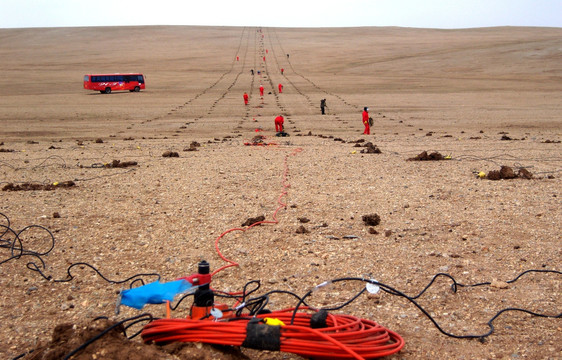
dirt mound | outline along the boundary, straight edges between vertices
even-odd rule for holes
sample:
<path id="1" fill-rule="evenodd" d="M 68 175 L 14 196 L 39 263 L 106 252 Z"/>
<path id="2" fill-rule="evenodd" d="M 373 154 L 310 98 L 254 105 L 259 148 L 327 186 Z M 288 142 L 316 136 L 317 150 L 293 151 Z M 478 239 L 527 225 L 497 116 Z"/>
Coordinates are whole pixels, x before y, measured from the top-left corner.
<path id="1" fill-rule="evenodd" d="M 433 161 L 444 160 L 445 158 L 443 155 L 438 152 L 434 152 L 430 154 L 429 154 L 425 151 L 423 151 L 423 152 L 414 157 L 407 159 L 409 161 Z"/>
<path id="2" fill-rule="evenodd" d="M 184 148 L 183 152 L 184 151 L 196 151 L 199 149 L 196 149 L 202 145 L 200 143 L 196 141 L 193 141 L 189 144 L 191 145 L 187 148 Z M 223 140 L 224 142 L 224 139 Z"/>
<path id="3" fill-rule="evenodd" d="M 255 135 L 250 142 L 244 143 L 247 145 L 267 145 L 267 143 L 265 141 L 265 136 L 261 135 Z"/>
<path id="4" fill-rule="evenodd" d="M 66 323 L 57 325 L 54 330 L 51 341 L 46 344 L 39 344 L 29 355 L 29 360 L 56 360 L 63 359 L 72 352 L 76 354 L 71 357 L 76 360 L 97 359 L 127 359 L 148 360 L 170 358 L 170 354 L 179 359 L 192 359 L 209 360 L 213 359 L 230 360 L 245 360 L 250 359 L 242 353 L 238 347 L 214 346 L 198 343 L 174 343 L 162 346 L 152 345 L 146 345 L 133 340 L 129 340 L 124 334 L 124 326 L 109 320 L 103 319 L 85 324 L 74 324 Z M 84 344 L 98 336 L 100 337 L 85 347 Z M 107 329 L 111 329 L 103 334 Z M 80 347 L 84 347 L 77 351 Z"/>
<path id="5" fill-rule="evenodd" d="M 16 185 L 12 183 L 9 183 L 2 188 L 2 191 L 31 191 L 36 190 L 51 191 L 57 188 L 65 188 L 74 187 L 75 183 L 72 181 L 65 181 L 65 182 L 49 184 L 25 183 L 20 184 Z"/>
<path id="6" fill-rule="evenodd" d="M 127 167 L 139 165 L 138 164 L 136 161 L 127 161 L 113 160 L 112 162 L 104 165 L 104 167 L 109 168 L 123 168 Z"/>
<path id="7" fill-rule="evenodd" d="M 375 145 L 370 142 L 368 142 L 362 147 L 366 148 L 360 151 L 361 153 L 376 154 L 374 153 L 378 154 L 381 153 L 381 150 Z"/>
<path id="8" fill-rule="evenodd" d="M 243 227 L 248 226 L 250 226 L 254 224 L 265 220 L 265 216 L 261 215 L 254 218 L 248 218 L 242 225 Z"/>
<path id="9" fill-rule="evenodd" d="M 363 222 L 368 226 L 376 226 L 381 223 L 380 222 L 381 220 L 379 215 L 377 214 L 371 214 L 367 215 L 363 215 L 362 218 Z"/>
<path id="10" fill-rule="evenodd" d="M 485 177 L 490 180 L 511 179 L 520 178 L 527 179 L 531 179 L 534 175 L 525 168 L 520 168 L 516 174 L 512 168 L 508 166 L 503 166 L 498 170 L 493 170 L 489 172 Z"/>
<path id="11" fill-rule="evenodd" d="M 177 152 L 171 151 L 165 151 L 162 155 L 162 157 L 179 157 L 179 154 Z"/>

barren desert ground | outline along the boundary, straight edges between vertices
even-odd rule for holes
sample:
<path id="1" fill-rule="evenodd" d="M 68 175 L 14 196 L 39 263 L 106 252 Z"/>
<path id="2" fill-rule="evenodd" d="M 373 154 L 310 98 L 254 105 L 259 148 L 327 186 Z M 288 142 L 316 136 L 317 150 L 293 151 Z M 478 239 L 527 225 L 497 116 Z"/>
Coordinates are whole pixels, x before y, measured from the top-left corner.
<path id="1" fill-rule="evenodd" d="M 261 286 L 252 297 L 280 289 L 301 296 L 323 282 L 347 277 L 374 279 L 414 298 L 439 273 L 447 273 L 459 283 L 484 285 L 451 289 L 452 279 L 441 276 L 416 300 L 444 331 L 458 336 L 487 334 L 487 322 L 504 308 L 518 308 L 544 315 L 561 314 L 562 29 L 508 27 L 454 30 L 390 28 L 289 29 L 285 28 L 152 26 L 134 27 L 0 29 L 0 214 L 0 336 L 0 359 L 62 358 L 89 338 L 71 338 L 49 345 L 56 325 L 75 324 L 76 333 L 102 315 L 117 322 L 146 312 L 164 318 L 164 305 L 148 305 L 141 311 L 122 306 L 119 315 L 114 313 L 119 291 L 130 286 L 136 274 L 159 274 L 165 282 L 192 274 L 204 258 L 214 270 L 229 264 L 220 255 L 237 264 L 216 273 L 211 287 L 224 292 L 241 292 L 248 281 L 260 280 Z M 447 337 L 408 299 L 382 291 L 376 295 L 363 294 L 334 312 L 372 320 L 403 336 L 405 347 L 388 359 L 562 359 L 562 320 L 513 311 L 505 312 L 494 321 L 494 333 L 482 340 Z M 105 337 L 87 347 L 74 359 L 303 359 L 296 354 L 245 349 L 235 354 L 196 344 L 171 351 L 143 344 L 139 336 L 118 346 Z M 82 89 L 83 74 L 140 72 L 146 75 L 146 90 L 106 94 Z M 309 306 L 334 308 L 350 300 L 365 287 L 365 282 L 349 280 L 323 287 L 306 300 Z M 493 180 L 477 176 L 502 169 L 528 170 L 533 177 Z M 295 296 L 272 293 L 267 308 L 274 311 L 298 305 Z M 225 232 L 261 215 L 269 222 L 243 231 Z M 425 151 L 451 157 L 442 161 L 406 161 Z M 361 112 L 366 105 L 374 121 L 370 135 L 363 135 Z M 275 136 L 274 118 L 281 114 L 285 119 L 286 137 Z M 186 317 L 191 300 L 185 299 L 171 317 Z M 366 225 L 363 215 L 379 215 L 379 225 Z M 130 167 L 108 167 L 113 162 L 137 162 Z M 320 115 L 320 99 L 327 99 L 326 115 Z M 128 329 L 128 336 L 139 330 L 143 323 Z M 243 105 L 243 92 L 250 94 L 249 105 Z M 140 275 L 147 283 L 156 279 L 153 275 Z"/>

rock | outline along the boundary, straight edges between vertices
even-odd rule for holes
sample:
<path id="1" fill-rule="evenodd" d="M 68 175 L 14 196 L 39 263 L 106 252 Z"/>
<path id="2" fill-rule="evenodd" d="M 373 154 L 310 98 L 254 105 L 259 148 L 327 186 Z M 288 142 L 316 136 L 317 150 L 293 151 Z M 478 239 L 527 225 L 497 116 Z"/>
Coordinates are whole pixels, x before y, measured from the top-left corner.
<path id="1" fill-rule="evenodd" d="M 240 226 L 247 227 L 245 226 L 250 226 L 256 223 L 261 222 L 265 220 L 265 216 L 261 215 L 253 218 L 249 218 Z"/>
<path id="2" fill-rule="evenodd" d="M 35 291 L 36 291 L 39 289 L 35 286 L 31 286 L 33 287 L 29 287 L 26 291 L 26 295 L 27 293 L 28 295 Z"/>
<path id="3" fill-rule="evenodd" d="M 371 234 L 378 234 L 378 231 L 373 228 L 374 227 L 369 227 L 368 232 Z"/>
<path id="4" fill-rule="evenodd" d="M 375 226 L 379 225 L 381 220 L 379 215 L 377 214 L 371 214 L 367 215 L 363 215 L 362 218 L 363 222 L 368 226 Z"/>

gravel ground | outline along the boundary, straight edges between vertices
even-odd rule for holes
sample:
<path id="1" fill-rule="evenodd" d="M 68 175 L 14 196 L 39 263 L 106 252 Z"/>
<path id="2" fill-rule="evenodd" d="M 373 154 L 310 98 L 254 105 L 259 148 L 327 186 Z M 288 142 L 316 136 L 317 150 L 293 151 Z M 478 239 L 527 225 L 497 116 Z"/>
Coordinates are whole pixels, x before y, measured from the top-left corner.
<path id="1" fill-rule="evenodd" d="M 227 264 L 217 253 L 238 264 L 214 275 L 213 288 L 229 292 L 240 291 L 248 281 L 260 280 L 259 295 L 274 290 L 291 291 L 301 297 L 320 283 L 345 277 L 374 279 L 414 297 L 439 273 L 449 274 L 461 284 L 493 283 L 451 291 L 451 280 L 441 276 L 417 301 L 445 331 L 457 335 L 488 333 L 487 322 L 500 310 L 513 307 L 551 316 L 560 314 L 560 272 L 530 272 L 510 284 L 505 283 L 527 270 L 560 271 L 561 244 L 560 178 L 561 146 L 560 29 L 499 28 L 450 31 L 380 28 L 342 29 L 266 29 L 248 28 L 134 27 L 128 28 L 24 29 L 0 30 L 0 39 L 12 45 L 0 52 L 6 70 L 0 83 L 0 172 L 2 225 L 18 233 L 23 249 L 41 254 L 10 259 L 14 233 L 4 233 L 0 255 L 1 358 L 12 358 L 48 343 L 57 324 L 69 323 L 80 329 L 100 315 L 116 322 L 142 313 L 126 306 L 114 314 L 119 291 L 130 286 L 129 278 L 137 274 L 158 274 L 166 281 L 196 273 L 198 261 L 207 260 L 213 270 Z M 494 333 L 482 342 L 445 337 L 418 308 L 405 299 L 385 292 L 378 296 L 363 295 L 336 312 L 371 319 L 403 336 L 406 346 L 390 359 L 560 359 L 562 334 L 560 319 L 535 317 L 521 312 L 505 312 L 494 323 Z M 301 359 L 297 355 L 244 349 L 234 354 L 196 345 L 175 353 L 141 345 L 138 336 L 133 341 L 98 344 L 84 358 L 126 358 L 116 350 L 126 348 L 130 358 L 200 358 Z M 76 89 L 84 72 L 117 72 L 119 65 L 147 73 L 147 91 L 105 95 Z M 308 305 L 332 308 L 349 300 L 366 285 L 363 281 L 336 282 L 312 294 Z M 122 49 L 137 56 L 125 63 L 82 44 L 93 36 L 110 49 L 118 49 L 123 39 L 134 39 Z M 532 178 L 491 180 L 477 176 L 506 166 L 530 171 Z M 294 297 L 273 294 L 267 307 L 276 310 L 297 305 Z M 249 218 L 262 216 L 271 221 L 278 221 L 219 236 L 229 229 L 238 228 Z M 374 122 L 370 135 L 362 135 L 361 108 L 368 105 Z M 451 159 L 439 161 L 407 161 L 423 152 L 438 152 Z M 274 136 L 273 118 L 283 113 L 287 137 Z M 144 310 L 156 317 L 166 316 L 163 305 L 147 305 Z M 186 317 L 189 305 L 182 303 L 171 316 Z M 362 216 L 378 214 L 378 225 L 366 225 Z M 9 186 L 36 185 L 36 190 L 9 191 Z M 320 116 L 319 101 L 327 97 L 328 113 Z M 366 153 L 368 141 L 380 149 L 380 153 Z M 251 94 L 250 106 L 243 106 L 242 92 Z M 256 93 L 260 83 L 267 88 L 263 99 Z M 251 146 L 257 134 L 267 145 Z M 109 167 L 116 160 L 137 165 Z M 283 94 L 276 91 L 279 81 L 284 84 Z M 177 152 L 178 157 L 164 157 L 165 152 Z"/>

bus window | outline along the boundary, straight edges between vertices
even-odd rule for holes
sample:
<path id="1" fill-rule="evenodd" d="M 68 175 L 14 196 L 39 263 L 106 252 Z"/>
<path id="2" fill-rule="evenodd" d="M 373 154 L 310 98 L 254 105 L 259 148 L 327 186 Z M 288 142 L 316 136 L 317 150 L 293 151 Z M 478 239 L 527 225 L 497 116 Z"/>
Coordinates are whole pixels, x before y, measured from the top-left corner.
<path id="1" fill-rule="evenodd" d="M 87 81 L 85 82 L 89 81 L 89 76 L 87 75 L 84 76 L 84 81 Z"/>

